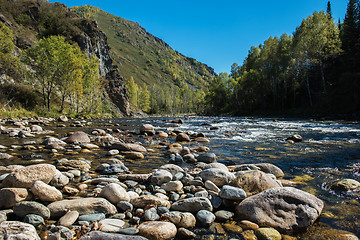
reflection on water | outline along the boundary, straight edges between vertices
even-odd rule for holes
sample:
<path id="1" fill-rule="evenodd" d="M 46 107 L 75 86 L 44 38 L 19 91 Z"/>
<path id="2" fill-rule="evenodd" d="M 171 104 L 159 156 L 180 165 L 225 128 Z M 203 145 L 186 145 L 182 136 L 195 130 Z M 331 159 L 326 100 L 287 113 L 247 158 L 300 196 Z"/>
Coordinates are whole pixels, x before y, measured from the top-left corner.
<path id="1" fill-rule="evenodd" d="M 180 125 L 173 125 L 168 118 L 126 119 L 99 120 L 82 129 L 90 133 L 92 129 L 99 128 L 119 129 L 121 131 L 138 131 L 141 124 L 146 123 L 152 124 L 158 130 L 169 130 L 178 129 L 188 132 L 203 133 L 210 138 L 211 143 L 199 143 L 191 142 L 186 145 L 192 149 L 201 146 L 208 146 L 218 157 L 220 162 L 227 164 L 235 164 L 269 162 L 279 166 L 285 173 L 285 179 L 293 181 L 297 183 L 296 187 L 314 194 L 326 202 L 323 216 L 306 234 L 298 236 L 302 239 L 333 239 L 325 236 L 336 236 L 335 232 L 342 230 L 349 231 L 360 237 L 360 209 L 359 202 L 360 196 L 359 192 L 340 193 L 329 190 L 329 186 L 337 180 L 347 178 L 360 180 L 360 122 L 354 122 L 277 119 L 220 117 L 194 117 L 185 119 L 185 123 Z M 45 136 L 24 139 L 14 138 L 10 139 L 0 135 L 1 145 L 35 145 L 36 149 L 30 151 L 15 147 L 12 154 L 18 157 L 14 160 L 2 160 L 1 164 L 29 164 L 35 160 L 41 159 L 51 163 L 62 158 L 83 158 L 92 160 L 94 168 L 107 157 L 104 149 L 83 153 L 75 151 L 55 154 L 48 150 L 38 147 Z M 146 155 L 144 160 L 131 161 L 123 159 L 124 163 L 133 171 L 142 173 L 158 167 L 168 161 L 161 141 L 174 142 L 174 137 L 166 140 L 155 138 L 138 138 L 138 134 L 133 134 L 132 137 L 154 151 Z M 71 131 L 80 130 L 75 128 L 58 128 L 50 125 L 47 130 L 54 130 L 59 138 Z M 295 133 L 302 136 L 304 141 L 300 143 L 290 143 L 284 140 Z"/>

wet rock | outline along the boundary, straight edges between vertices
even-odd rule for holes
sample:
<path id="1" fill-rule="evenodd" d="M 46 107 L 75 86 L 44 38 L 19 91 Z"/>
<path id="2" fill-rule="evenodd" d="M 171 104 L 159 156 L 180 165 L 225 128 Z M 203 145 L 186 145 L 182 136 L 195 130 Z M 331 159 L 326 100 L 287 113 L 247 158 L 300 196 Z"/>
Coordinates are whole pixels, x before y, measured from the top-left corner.
<path id="1" fill-rule="evenodd" d="M 27 200 L 30 198 L 29 194 L 26 188 L 2 188 L 4 189 L 0 189 L 0 209 L 5 209 L 12 208 L 16 203 Z"/>
<path id="2" fill-rule="evenodd" d="M 256 236 L 254 231 L 252 230 L 247 230 L 241 233 L 241 235 L 242 239 L 247 240 L 258 240 Z"/>
<path id="3" fill-rule="evenodd" d="M 240 188 L 227 185 L 224 185 L 221 190 L 219 194 L 219 195 L 221 198 L 235 201 L 239 201 L 244 199 L 246 198 L 246 194 L 244 190 Z"/>
<path id="4" fill-rule="evenodd" d="M 80 160 L 62 160 L 58 162 L 56 166 L 57 166 L 57 169 L 61 170 L 59 171 L 77 170 L 78 170 L 82 171 L 87 172 L 89 171 L 91 167 L 86 161 Z"/>
<path id="5" fill-rule="evenodd" d="M 190 142 L 190 138 L 187 134 L 183 133 L 179 133 L 178 135 L 177 133 L 176 140 L 178 142 Z"/>
<path id="6" fill-rule="evenodd" d="M 284 177 L 284 172 L 278 167 L 270 163 L 257 163 L 259 164 L 255 164 L 262 172 L 274 174 L 276 178 L 280 178 Z"/>
<path id="7" fill-rule="evenodd" d="M 52 180 L 51 180 L 50 184 L 58 188 L 61 188 L 65 186 L 69 183 L 70 180 L 69 179 L 66 175 L 62 174 L 56 174 Z"/>
<path id="8" fill-rule="evenodd" d="M 120 231 L 120 230 L 128 227 L 130 225 L 122 220 L 118 219 L 104 219 L 99 222 L 102 226 L 101 231 L 105 232 L 116 233 Z"/>
<path id="9" fill-rule="evenodd" d="M 203 168 L 203 170 L 212 168 L 216 168 L 221 169 L 225 171 L 229 171 L 226 165 L 222 164 L 223 163 L 214 162 L 212 163 L 206 164 Z"/>
<path id="10" fill-rule="evenodd" d="M 265 173 L 261 171 L 253 170 L 249 170 L 251 171 L 245 171 L 238 174 L 231 184 L 232 185 L 242 189 L 246 192 L 247 196 L 250 196 L 261 192 L 267 189 L 278 187 L 282 186 L 275 180 Z"/>
<path id="11" fill-rule="evenodd" d="M 46 146 L 46 147 L 57 148 L 54 146 L 59 146 L 63 147 L 63 146 L 67 145 L 67 143 L 59 139 L 52 137 L 45 139 L 42 144 Z"/>
<path id="12" fill-rule="evenodd" d="M 344 179 L 337 182 L 332 185 L 331 184 L 331 189 L 336 190 L 343 191 L 347 191 L 354 190 L 360 187 L 360 182 L 357 181 L 353 179 Z"/>
<path id="13" fill-rule="evenodd" d="M 162 215 L 163 216 L 164 216 L 178 227 L 189 228 L 194 227 L 196 223 L 196 219 L 194 215 L 192 213 L 188 212 L 183 212 L 174 211 L 170 212 L 167 212 Z"/>
<path id="14" fill-rule="evenodd" d="M 185 122 L 181 119 L 175 119 L 170 122 L 172 123 L 178 124 L 182 124 Z"/>
<path id="15" fill-rule="evenodd" d="M 65 139 L 64 141 L 69 144 L 78 143 L 90 143 L 90 139 L 86 133 L 82 131 L 79 131 L 75 132 Z"/>
<path id="16" fill-rule="evenodd" d="M 129 143 L 115 142 L 112 146 L 113 149 L 116 149 L 120 151 L 121 152 L 128 152 L 132 151 L 139 152 L 147 152 L 146 148 L 138 144 Z"/>
<path id="17" fill-rule="evenodd" d="M 13 158 L 14 156 L 11 155 L 6 153 L 0 153 L 0 160 L 9 159 Z"/>
<path id="18" fill-rule="evenodd" d="M 80 198 L 82 199 L 63 200 L 52 203 L 48 205 L 49 210 L 50 208 L 52 218 L 58 218 L 64 215 L 67 211 L 71 210 L 74 211 L 78 211 L 80 215 L 91 214 L 96 213 L 113 214 L 117 213 L 116 207 L 109 202 L 103 198 Z"/>
<path id="19" fill-rule="evenodd" d="M 128 235 L 135 235 L 139 233 L 139 229 L 138 229 L 134 227 L 127 227 L 129 228 L 122 229 L 119 231 L 118 232 L 118 233 Z"/>
<path id="20" fill-rule="evenodd" d="M 94 231 L 90 232 L 81 237 L 80 240 L 146 240 L 148 239 L 141 236 L 132 236 L 115 233 L 107 233 L 99 231 Z"/>
<path id="21" fill-rule="evenodd" d="M 224 210 L 220 210 L 220 211 L 215 212 L 216 219 L 220 221 L 226 221 L 231 219 L 234 215 L 234 213 L 229 211 Z"/>
<path id="22" fill-rule="evenodd" d="M 167 133 L 163 131 L 159 131 L 158 133 L 159 137 L 163 138 L 167 138 L 168 136 L 168 134 Z"/>
<path id="23" fill-rule="evenodd" d="M 171 209 L 176 211 L 189 212 L 197 212 L 201 210 L 205 210 L 212 211 L 213 208 L 211 203 L 209 199 L 201 197 L 192 197 L 194 198 L 189 198 L 180 200 L 176 202 L 175 202 L 171 205 Z"/>
<path id="24" fill-rule="evenodd" d="M 1 223 L 0 224 L 0 239 L 21 239 L 36 240 L 40 240 L 40 238 L 38 235 L 34 226 L 30 224 L 16 221 L 5 221 Z"/>
<path id="25" fill-rule="evenodd" d="M 281 234 L 276 230 L 272 228 L 260 228 L 256 230 L 255 229 L 255 234 L 259 240 L 281 240 L 282 238 Z"/>
<path id="26" fill-rule="evenodd" d="M 109 150 L 106 155 L 110 156 L 114 156 L 119 154 L 119 150 L 115 149 L 111 149 L 113 150 Z"/>
<path id="27" fill-rule="evenodd" d="M 117 208 L 121 210 L 123 212 L 131 211 L 130 212 L 133 210 L 133 206 L 130 202 L 126 201 L 119 201 L 117 204 Z"/>
<path id="28" fill-rule="evenodd" d="M 146 222 L 139 225 L 139 234 L 149 239 L 150 240 L 161 240 L 170 239 L 176 236 L 177 232 L 176 226 L 173 223 L 167 222 L 151 221 L 153 222 Z"/>
<path id="29" fill-rule="evenodd" d="M 30 188 L 32 184 L 36 181 L 42 181 L 47 184 L 52 180 L 56 173 L 56 169 L 53 165 L 47 164 L 35 164 L 37 165 L 32 165 L 21 168 L 10 174 L 5 178 L 2 184 L 2 187 L 7 187 L 26 188 Z"/>
<path id="30" fill-rule="evenodd" d="M 211 202 L 212 206 L 216 209 L 220 207 L 223 201 L 222 198 L 221 198 L 216 195 L 214 195 L 213 197 L 212 195 Z"/>
<path id="31" fill-rule="evenodd" d="M 154 126 L 153 126 L 150 124 L 143 124 L 142 126 L 141 124 L 140 130 L 140 134 L 146 134 L 150 136 L 156 135 L 155 134 Z"/>
<path id="32" fill-rule="evenodd" d="M 152 174 L 151 181 L 156 184 L 159 185 L 166 183 L 172 180 L 173 176 L 169 171 L 163 170 L 157 170 Z"/>
<path id="33" fill-rule="evenodd" d="M 91 223 L 93 222 L 97 222 L 102 220 L 106 218 L 105 214 L 103 213 L 97 213 L 93 214 L 88 214 L 79 216 L 79 221 L 86 221 Z"/>
<path id="34" fill-rule="evenodd" d="M 203 180 L 204 181 L 211 180 L 209 181 L 213 182 L 216 186 L 221 187 L 224 185 L 227 185 L 235 179 L 235 175 L 233 173 L 219 169 L 215 168 L 211 168 L 209 169 L 203 170 L 199 175 Z"/>
<path id="35" fill-rule="evenodd" d="M 145 211 L 144 216 L 144 220 L 147 221 L 154 221 L 159 219 L 159 214 L 158 216 L 156 208 L 153 207 Z"/>
<path id="36" fill-rule="evenodd" d="M 197 237 L 197 235 L 191 231 L 185 228 L 179 228 L 178 231 L 177 236 L 181 239 L 193 239 Z"/>
<path id="37" fill-rule="evenodd" d="M 81 143 L 81 147 L 87 149 L 99 149 L 99 146 L 95 144 L 87 143 L 83 143 L 82 145 Z"/>
<path id="38" fill-rule="evenodd" d="M 197 158 L 197 160 L 198 162 L 213 163 L 217 161 L 217 155 L 216 157 L 215 153 L 202 153 L 204 154 L 200 154 Z"/>
<path id="39" fill-rule="evenodd" d="M 57 189 L 41 181 L 36 181 L 32 184 L 31 189 L 32 193 L 43 201 L 48 202 L 53 202 L 58 201 L 62 199 L 62 193 Z"/>
<path id="40" fill-rule="evenodd" d="M 128 159 L 134 160 L 143 159 L 144 157 L 144 156 L 141 152 L 137 152 L 131 151 L 133 152 L 124 152 L 125 154 L 125 158 Z"/>
<path id="41" fill-rule="evenodd" d="M 121 173 L 129 171 L 129 169 L 122 163 L 120 164 L 113 164 L 109 165 L 104 168 L 102 173 L 105 174 L 112 174 Z"/>
<path id="42" fill-rule="evenodd" d="M 62 226 L 57 226 L 55 227 L 50 229 L 47 236 L 47 240 L 72 240 L 74 237 L 72 231 L 66 227 Z"/>
<path id="43" fill-rule="evenodd" d="M 120 201 L 129 201 L 130 199 L 126 191 L 123 187 L 116 183 L 111 183 L 107 185 L 101 190 L 101 191 L 99 195 L 101 197 L 103 197 L 110 201 L 111 203 L 116 204 Z"/>
<path id="44" fill-rule="evenodd" d="M 68 118 L 65 116 L 63 115 L 59 117 L 58 120 L 58 121 L 63 122 L 68 122 Z"/>
<path id="45" fill-rule="evenodd" d="M 259 224 L 258 226 L 257 224 L 247 220 L 242 220 L 238 223 L 239 225 L 240 226 L 245 229 L 251 230 L 255 230 L 259 228 Z"/>
<path id="46" fill-rule="evenodd" d="M 44 224 L 44 218 L 38 215 L 34 214 L 29 214 L 24 217 L 23 222 L 28 223 L 34 226 L 35 227 L 40 226 L 38 225 Z"/>
<path id="47" fill-rule="evenodd" d="M 167 191 L 168 192 L 172 191 L 177 192 L 179 192 L 181 189 L 182 191 L 183 185 L 181 181 L 171 181 L 166 183 L 165 183 L 161 185 L 161 188 Z"/>
<path id="48" fill-rule="evenodd" d="M 120 174 L 122 175 L 118 175 L 118 179 L 121 181 L 132 180 L 139 182 L 145 182 L 150 178 L 151 174 Z"/>
<path id="49" fill-rule="evenodd" d="M 196 217 L 201 225 L 204 226 L 209 226 L 214 222 L 216 217 L 215 216 L 212 212 L 205 210 L 201 210 L 197 212 Z"/>
<path id="50" fill-rule="evenodd" d="M 50 217 L 50 211 L 47 207 L 40 203 L 32 201 L 22 201 L 24 202 L 20 202 L 14 205 L 13 210 L 15 214 L 17 216 L 22 218 L 29 214 L 35 214 L 40 216 L 44 218 L 45 219 L 49 219 Z"/>
<path id="51" fill-rule="evenodd" d="M 168 201 L 152 195 L 143 195 L 139 197 L 131 200 L 130 202 L 132 203 L 134 207 L 139 208 L 143 208 L 147 206 L 161 206 L 165 207 L 170 208 L 171 205 L 169 201 Z"/>
<path id="52" fill-rule="evenodd" d="M 236 208 L 236 212 L 239 218 L 250 220 L 262 226 L 272 227 L 282 231 L 295 231 L 305 229 L 314 223 L 321 213 L 324 206 L 324 203 L 316 197 L 306 192 L 290 187 L 285 187 L 283 188 L 271 188 L 253 196 L 247 198 L 240 203 Z"/>
<path id="53" fill-rule="evenodd" d="M 286 140 L 289 141 L 290 140 L 294 142 L 302 142 L 303 140 L 302 136 L 297 134 L 296 134 L 294 135 L 293 135 L 287 138 Z"/>
<path id="54" fill-rule="evenodd" d="M 211 141 L 207 138 L 205 137 L 196 137 L 194 140 L 195 142 L 208 143 Z"/>
<path id="55" fill-rule="evenodd" d="M 43 130 L 41 126 L 37 125 L 32 125 L 31 128 L 31 132 L 42 132 Z"/>
<path id="56" fill-rule="evenodd" d="M 206 180 L 204 184 L 204 185 L 207 189 L 215 192 L 218 193 L 220 192 L 220 190 L 212 181 L 208 180 Z"/>
<path id="57" fill-rule="evenodd" d="M 69 227 L 74 224 L 77 220 L 79 216 L 79 213 L 76 211 L 69 211 L 63 216 L 59 219 L 58 224 L 62 226 Z"/>
<path id="58" fill-rule="evenodd" d="M 195 192 L 194 196 L 197 197 L 206 197 L 206 199 L 209 195 L 208 191 L 204 190 L 196 192 Z"/>

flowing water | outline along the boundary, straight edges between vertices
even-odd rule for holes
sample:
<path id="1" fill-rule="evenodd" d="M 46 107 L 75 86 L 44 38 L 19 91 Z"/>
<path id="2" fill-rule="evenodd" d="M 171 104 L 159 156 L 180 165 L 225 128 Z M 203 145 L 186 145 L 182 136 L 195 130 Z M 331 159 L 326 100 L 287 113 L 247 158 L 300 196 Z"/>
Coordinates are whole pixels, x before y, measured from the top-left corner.
<path id="1" fill-rule="evenodd" d="M 336 192 L 329 189 L 330 185 L 340 179 L 350 178 L 360 181 L 360 122 L 303 120 L 291 119 L 219 117 L 187 117 L 184 124 L 173 125 L 170 118 L 121 119 L 99 120 L 81 129 L 90 133 L 93 128 L 112 129 L 119 129 L 123 131 L 138 131 L 141 124 L 146 123 L 152 124 L 158 130 L 169 130 L 178 129 L 187 132 L 203 133 L 210 139 L 211 143 L 198 143 L 192 142 L 185 144 L 191 148 L 202 146 L 208 146 L 218 157 L 218 161 L 229 165 L 238 164 L 268 162 L 276 165 L 284 171 L 286 179 L 296 183 L 296 187 L 313 194 L 325 201 L 325 208 L 319 220 L 305 233 L 296 236 L 300 239 L 337 239 L 337 233 L 344 231 L 350 232 L 360 237 L 360 193 L 356 191 L 348 192 Z M 3 160 L 0 164 L 26 164 L 37 159 L 43 159 L 47 162 L 53 163 L 56 159 L 82 157 L 93 161 L 93 167 L 106 158 L 104 149 L 88 153 L 68 152 L 64 154 L 54 154 L 44 149 L 39 149 L 35 151 L 19 150 L 15 148 L 12 153 L 18 157 L 14 160 Z M 133 172 L 146 173 L 169 161 L 165 154 L 165 149 L 161 143 L 165 140 L 156 138 L 138 138 L 138 134 L 133 134 L 134 140 L 142 142 L 145 147 L 152 148 L 154 152 L 147 154 L 143 160 L 130 161 L 124 160 L 125 165 L 129 167 Z M 0 135 L 0 144 L 7 146 L 11 145 L 36 144 L 42 141 L 42 137 L 34 139 L 11 139 Z M 68 127 L 59 129 L 55 126 L 49 126 L 44 129 L 54 130 L 60 138 L 66 133 L 80 129 Z M 298 143 L 289 143 L 284 139 L 297 133 L 302 136 L 305 141 Z M 175 138 L 167 138 L 167 142 L 175 142 Z"/>

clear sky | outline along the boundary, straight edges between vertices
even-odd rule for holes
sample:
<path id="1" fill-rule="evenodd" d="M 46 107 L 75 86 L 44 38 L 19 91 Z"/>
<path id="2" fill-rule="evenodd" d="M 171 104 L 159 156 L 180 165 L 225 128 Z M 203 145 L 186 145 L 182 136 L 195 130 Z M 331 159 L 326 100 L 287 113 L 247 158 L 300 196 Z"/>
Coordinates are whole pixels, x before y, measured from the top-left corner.
<path id="1" fill-rule="evenodd" d="M 283 33 L 292 34 L 303 19 L 310 15 L 315 11 L 326 10 L 327 0 L 274 0 L 270 1 L 260 0 L 251 0 L 247 1 L 241 0 L 183 0 L 179 1 L 173 0 L 136 0 L 132 1 L 112 0 L 59 0 L 59 2 L 65 3 L 68 7 L 86 5 L 93 5 L 115 15 L 138 23 L 150 33 L 164 40 L 175 50 L 187 56 L 192 57 L 214 68 L 217 73 L 230 71 L 230 67 L 232 63 L 242 64 L 251 46 L 257 46 L 271 36 L 279 36 Z M 333 16 L 337 22 L 339 18 L 343 21 L 346 11 L 348 0 L 331 0 Z"/>

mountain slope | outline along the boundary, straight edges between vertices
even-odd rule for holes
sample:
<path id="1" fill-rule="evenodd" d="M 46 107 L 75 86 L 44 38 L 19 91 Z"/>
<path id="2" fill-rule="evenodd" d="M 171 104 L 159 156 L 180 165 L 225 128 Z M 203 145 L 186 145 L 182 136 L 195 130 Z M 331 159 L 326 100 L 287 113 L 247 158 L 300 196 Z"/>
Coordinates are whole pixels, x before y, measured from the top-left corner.
<path id="1" fill-rule="evenodd" d="M 204 90 L 212 78 L 216 75 L 213 69 L 203 64 L 192 58 L 186 57 L 175 51 L 167 44 L 162 40 L 149 33 L 137 23 L 129 21 L 106 12 L 98 8 L 88 5 L 79 7 L 72 7 L 71 9 L 80 16 L 96 20 L 100 29 L 106 33 L 114 62 L 118 64 L 120 69 L 121 75 L 128 81 L 132 76 L 136 83 L 141 86 L 144 83 L 148 85 L 150 92 L 154 95 L 157 89 L 166 87 L 180 91 L 189 88 L 193 90 Z M 184 97 L 179 95 L 179 100 Z"/>

